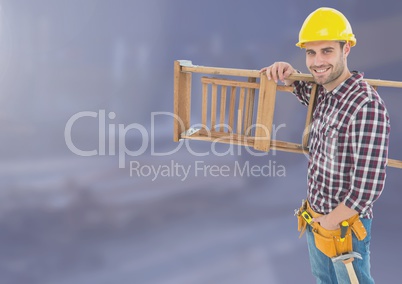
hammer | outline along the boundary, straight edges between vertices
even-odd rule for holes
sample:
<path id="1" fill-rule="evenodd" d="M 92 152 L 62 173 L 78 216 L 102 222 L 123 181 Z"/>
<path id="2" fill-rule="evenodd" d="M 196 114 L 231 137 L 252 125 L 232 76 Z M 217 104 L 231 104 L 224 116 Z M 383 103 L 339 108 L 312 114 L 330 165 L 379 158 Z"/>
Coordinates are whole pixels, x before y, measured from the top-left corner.
<path id="1" fill-rule="evenodd" d="M 332 262 L 335 263 L 341 261 L 344 263 L 348 273 L 350 280 L 351 284 L 359 284 L 356 274 L 353 267 L 352 261 L 353 261 L 355 257 L 361 259 L 362 259 L 362 255 L 356 252 L 349 252 L 332 258 Z"/>

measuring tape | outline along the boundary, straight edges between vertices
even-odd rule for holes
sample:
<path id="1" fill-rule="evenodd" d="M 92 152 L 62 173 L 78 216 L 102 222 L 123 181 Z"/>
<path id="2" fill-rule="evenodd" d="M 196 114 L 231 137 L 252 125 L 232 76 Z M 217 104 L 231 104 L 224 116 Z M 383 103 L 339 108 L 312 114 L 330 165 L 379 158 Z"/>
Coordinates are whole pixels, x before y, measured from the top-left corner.
<path id="1" fill-rule="evenodd" d="M 311 215 L 306 211 L 303 211 L 301 214 L 301 215 L 308 224 L 311 225 L 313 223 L 313 219 Z"/>

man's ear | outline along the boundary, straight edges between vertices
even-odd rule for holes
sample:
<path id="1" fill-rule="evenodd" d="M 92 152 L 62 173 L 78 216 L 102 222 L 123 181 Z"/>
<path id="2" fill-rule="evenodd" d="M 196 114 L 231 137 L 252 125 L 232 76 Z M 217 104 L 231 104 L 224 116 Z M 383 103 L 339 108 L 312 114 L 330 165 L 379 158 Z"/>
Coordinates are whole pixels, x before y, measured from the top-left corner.
<path id="1" fill-rule="evenodd" d="M 350 44 L 350 42 L 346 42 L 344 46 L 343 47 L 343 53 L 345 56 L 346 57 L 349 55 L 351 47 Z"/>

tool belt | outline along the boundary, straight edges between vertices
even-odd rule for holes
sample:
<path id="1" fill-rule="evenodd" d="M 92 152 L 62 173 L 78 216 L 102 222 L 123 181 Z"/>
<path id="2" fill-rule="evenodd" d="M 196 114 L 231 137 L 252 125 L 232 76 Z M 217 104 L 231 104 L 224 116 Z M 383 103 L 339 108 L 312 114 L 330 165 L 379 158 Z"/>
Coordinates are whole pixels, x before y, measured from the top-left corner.
<path id="1" fill-rule="evenodd" d="M 307 201 L 303 201 L 302 206 L 294 212 L 298 219 L 298 230 L 300 233 L 300 238 L 306 230 L 307 225 L 311 225 L 316 247 L 323 253 L 330 258 L 353 251 L 352 242 L 352 230 L 358 240 L 363 240 L 367 234 L 366 230 L 357 214 L 346 220 L 349 224 L 344 239 L 341 240 L 341 229 L 333 230 L 327 230 L 320 226 L 320 224 L 316 222 L 307 222 L 303 215 L 306 217 L 309 214 L 313 219 L 323 215 L 313 211 Z M 305 212 L 309 213 L 305 214 Z"/>

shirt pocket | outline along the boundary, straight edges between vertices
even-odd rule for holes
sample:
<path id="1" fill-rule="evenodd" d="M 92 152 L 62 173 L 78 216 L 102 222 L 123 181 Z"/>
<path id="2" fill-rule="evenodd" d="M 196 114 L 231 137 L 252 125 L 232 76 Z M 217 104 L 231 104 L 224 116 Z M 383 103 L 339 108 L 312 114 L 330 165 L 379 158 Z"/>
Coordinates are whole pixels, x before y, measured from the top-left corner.
<path id="1" fill-rule="evenodd" d="M 322 139 L 321 143 L 322 147 L 322 153 L 327 157 L 332 160 L 334 160 L 337 155 L 338 144 L 338 140 L 339 132 L 337 128 L 326 123 L 323 123 L 323 125 L 321 131 L 321 135 Z"/>

